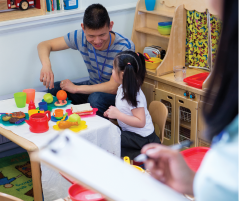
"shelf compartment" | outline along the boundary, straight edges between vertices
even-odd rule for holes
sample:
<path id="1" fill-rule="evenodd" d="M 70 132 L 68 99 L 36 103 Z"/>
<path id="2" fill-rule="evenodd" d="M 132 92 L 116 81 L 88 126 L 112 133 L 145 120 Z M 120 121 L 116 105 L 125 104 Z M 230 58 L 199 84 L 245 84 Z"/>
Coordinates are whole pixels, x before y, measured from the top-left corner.
<path id="1" fill-rule="evenodd" d="M 138 32 L 144 33 L 160 37 L 168 39 L 170 38 L 170 35 L 161 35 L 158 31 L 158 30 L 153 29 L 145 27 L 142 27 L 134 29 Z"/>
<path id="2" fill-rule="evenodd" d="M 174 11 L 172 12 L 166 12 L 157 10 L 151 11 L 147 11 L 147 10 L 143 8 L 139 8 L 138 10 L 139 12 L 148 13 L 156 15 L 164 16 L 165 17 L 169 17 L 173 18 L 174 16 Z"/>

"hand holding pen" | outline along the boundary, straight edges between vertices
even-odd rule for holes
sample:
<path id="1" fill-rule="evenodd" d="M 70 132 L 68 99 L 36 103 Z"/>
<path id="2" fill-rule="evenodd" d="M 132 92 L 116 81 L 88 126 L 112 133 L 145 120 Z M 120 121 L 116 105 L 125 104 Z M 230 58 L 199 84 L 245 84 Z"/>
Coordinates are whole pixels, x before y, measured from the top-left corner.
<path id="1" fill-rule="evenodd" d="M 141 151 L 142 154 L 146 154 L 148 158 L 145 162 L 146 167 L 150 172 L 151 176 L 170 187 L 179 192 L 185 194 L 193 195 L 193 182 L 195 174 L 188 166 L 185 161 L 183 157 L 180 153 L 177 148 L 181 148 L 174 145 L 171 149 L 171 147 L 153 143 L 151 144 L 145 145 Z"/>

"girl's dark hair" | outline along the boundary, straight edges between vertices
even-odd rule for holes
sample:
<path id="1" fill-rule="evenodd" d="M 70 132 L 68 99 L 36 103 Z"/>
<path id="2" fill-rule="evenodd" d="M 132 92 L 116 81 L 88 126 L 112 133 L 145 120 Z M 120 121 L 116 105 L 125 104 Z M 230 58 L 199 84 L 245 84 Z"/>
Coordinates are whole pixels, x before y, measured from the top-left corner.
<path id="1" fill-rule="evenodd" d="M 146 72 L 145 65 L 145 61 L 143 55 L 139 53 L 136 53 L 132 51 L 124 51 L 117 54 L 114 60 L 115 68 L 118 68 L 118 73 L 123 72 L 124 72 L 123 77 L 123 84 L 122 82 L 123 91 L 124 95 L 122 99 L 124 99 L 131 105 L 135 107 L 137 107 L 137 102 L 136 97 L 144 80 Z"/>
<path id="2" fill-rule="evenodd" d="M 214 136 L 219 134 L 225 127 L 231 123 L 234 118 L 238 115 L 238 0 L 228 0 L 224 2 L 222 23 L 223 21 L 222 33 L 220 38 L 220 42 L 216 59 L 215 67 L 212 72 L 211 76 L 211 82 L 209 88 L 206 93 L 205 98 L 205 102 L 203 109 L 204 117 L 207 124 L 207 136 L 210 141 Z M 214 92 L 216 95 L 214 96 Z"/>
<path id="3" fill-rule="evenodd" d="M 104 27 L 105 25 L 109 27 L 110 23 L 110 19 L 107 11 L 105 7 L 100 4 L 92 4 L 86 9 L 84 14 L 83 21 L 84 28 L 86 28 L 86 27 L 93 30 L 96 30 Z"/>

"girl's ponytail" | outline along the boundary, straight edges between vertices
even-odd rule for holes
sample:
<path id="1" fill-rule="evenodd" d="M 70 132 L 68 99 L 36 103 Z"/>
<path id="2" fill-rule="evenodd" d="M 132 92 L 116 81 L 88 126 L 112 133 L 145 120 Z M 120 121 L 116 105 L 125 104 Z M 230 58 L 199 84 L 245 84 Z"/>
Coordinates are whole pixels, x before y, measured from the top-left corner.
<path id="1" fill-rule="evenodd" d="M 140 53 L 138 52 L 137 54 L 139 58 L 140 67 L 137 74 L 138 75 L 138 79 L 139 85 L 140 87 L 143 83 L 145 78 L 146 71 L 145 64 L 145 60 L 144 56 Z"/>
<path id="2" fill-rule="evenodd" d="M 136 98 L 141 86 L 143 83 L 145 76 L 146 71 L 145 66 L 145 61 L 143 55 L 139 53 L 137 53 L 130 51 L 125 51 L 117 54 L 114 61 L 115 67 L 118 68 L 118 72 L 123 72 L 123 79 L 122 83 L 123 91 L 124 95 L 122 99 L 125 99 L 128 103 L 134 107 L 137 107 L 137 102 Z"/>
<path id="3" fill-rule="evenodd" d="M 136 68 L 129 63 L 125 66 L 125 68 L 123 76 L 123 83 L 122 88 L 123 86 L 123 91 L 124 95 L 122 99 L 128 100 L 127 101 L 128 103 L 134 107 L 138 106 L 137 105 L 137 99 L 136 101 L 137 92 L 139 91 L 140 87 L 139 82 L 138 84 L 136 73 L 134 73 L 138 70 L 133 68 Z"/>

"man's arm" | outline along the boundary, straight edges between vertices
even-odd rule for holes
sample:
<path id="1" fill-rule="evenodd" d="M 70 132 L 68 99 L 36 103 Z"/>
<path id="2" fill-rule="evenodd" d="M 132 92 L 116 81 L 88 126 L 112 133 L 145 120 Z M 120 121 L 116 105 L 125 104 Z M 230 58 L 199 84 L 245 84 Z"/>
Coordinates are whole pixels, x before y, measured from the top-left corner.
<path id="1" fill-rule="evenodd" d="M 101 92 L 113 94 L 116 94 L 119 84 L 117 84 L 114 80 L 112 76 L 110 77 L 110 81 L 99 84 L 91 85 L 74 85 L 71 81 L 67 79 L 68 80 L 63 80 L 60 84 L 60 86 L 62 89 L 71 93 L 75 93 L 90 94 L 96 92 Z"/>
<path id="2" fill-rule="evenodd" d="M 52 51 L 57 51 L 64 50 L 69 48 L 64 39 L 64 37 L 61 37 L 57 38 L 39 43 L 37 47 L 40 60 L 42 64 L 42 68 L 40 74 L 40 81 L 44 83 L 42 84 L 47 88 L 49 87 L 50 89 L 54 87 L 54 75 L 51 67 L 51 63 L 49 58 L 51 50 Z"/>

